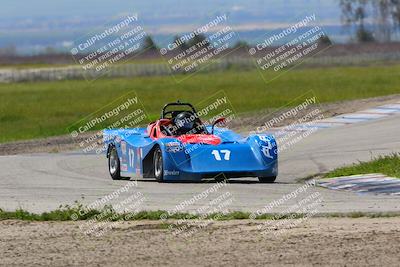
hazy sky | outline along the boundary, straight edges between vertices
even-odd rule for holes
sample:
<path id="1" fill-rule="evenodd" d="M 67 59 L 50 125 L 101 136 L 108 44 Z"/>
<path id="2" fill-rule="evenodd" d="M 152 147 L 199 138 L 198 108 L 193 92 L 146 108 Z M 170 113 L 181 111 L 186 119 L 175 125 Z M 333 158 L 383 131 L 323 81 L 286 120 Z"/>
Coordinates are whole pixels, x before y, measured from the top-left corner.
<path id="1" fill-rule="evenodd" d="M 0 46 L 16 45 L 23 50 L 29 51 L 46 47 L 62 47 L 66 44 L 87 33 L 105 26 L 119 17 L 137 13 L 139 17 L 139 24 L 145 28 L 146 32 L 154 36 L 166 35 L 171 36 L 191 31 L 198 26 L 203 25 L 218 15 L 226 14 L 228 18 L 227 24 L 236 30 L 250 32 L 283 28 L 313 14 L 317 17 L 316 24 L 327 27 L 332 26 L 337 28 L 340 23 L 340 10 L 338 6 L 339 0 L 204 0 L 200 1 L 188 0 L 147 0 L 143 1 L 133 0 L 0 0 Z M 251 41 L 254 35 L 246 37 L 242 34 L 246 40 Z M 331 36 L 338 33 L 336 29 Z"/>
<path id="2" fill-rule="evenodd" d="M 266 15 L 271 14 L 280 15 L 282 20 L 286 20 L 295 14 L 307 12 L 317 12 L 320 17 L 330 18 L 337 13 L 338 0 L 205 0 L 201 1 L 181 0 L 154 0 L 150 1 L 124 0 L 0 0 L 1 5 L 0 12 L 0 18 L 4 19 L 17 18 L 15 19 L 27 18 L 50 17 L 76 17 L 89 16 L 93 17 L 102 16 L 116 16 L 122 13 L 131 12 L 136 12 L 150 18 L 171 17 L 183 17 L 198 16 L 222 12 L 235 12 L 249 15 L 250 20 L 252 15 Z"/>

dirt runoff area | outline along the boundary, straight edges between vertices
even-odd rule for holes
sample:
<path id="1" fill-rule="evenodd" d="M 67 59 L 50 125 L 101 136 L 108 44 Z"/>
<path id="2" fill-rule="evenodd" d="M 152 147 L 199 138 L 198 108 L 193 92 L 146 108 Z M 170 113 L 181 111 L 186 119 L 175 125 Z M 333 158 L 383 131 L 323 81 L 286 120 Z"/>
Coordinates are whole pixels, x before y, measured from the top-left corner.
<path id="1" fill-rule="evenodd" d="M 82 222 L 35 222 L 6 220 L 0 222 L 0 266 L 118 266 L 122 265 L 133 266 L 264 266 L 298 265 L 303 266 L 318 265 L 341 266 L 399 266 L 400 258 L 400 217 L 390 218 L 312 218 L 277 235 L 272 231 L 263 231 L 265 221 L 252 221 L 248 220 L 215 222 L 185 237 L 172 234 L 171 230 L 156 221 L 139 221 L 123 222 L 99 237 L 89 236 L 82 233 L 79 226 Z"/>

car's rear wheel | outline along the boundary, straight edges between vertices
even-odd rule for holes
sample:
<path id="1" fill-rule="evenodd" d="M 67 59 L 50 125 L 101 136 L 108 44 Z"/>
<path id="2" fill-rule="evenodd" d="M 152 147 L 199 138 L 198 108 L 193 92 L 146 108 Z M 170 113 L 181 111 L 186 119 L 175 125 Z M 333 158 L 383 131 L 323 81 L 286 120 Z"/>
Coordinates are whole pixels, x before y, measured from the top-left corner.
<path id="1" fill-rule="evenodd" d="M 113 145 L 110 149 L 108 159 L 109 173 L 113 180 L 119 180 L 123 177 L 120 176 L 120 162 L 116 148 Z"/>
<path id="2" fill-rule="evenodd" d="M 163 160 L 161 148 L 157 147 L 154 152 L 153 164 L 154 166 L 154 173 L 155 177 L 158 182 L 163 182 Z"/>
<path id="3" fill-rule="evenodd" d="M 276 179 L 276 176 L 271 176 L 273 177 L 258 177 L 260 183 L 274 183 Z"/>

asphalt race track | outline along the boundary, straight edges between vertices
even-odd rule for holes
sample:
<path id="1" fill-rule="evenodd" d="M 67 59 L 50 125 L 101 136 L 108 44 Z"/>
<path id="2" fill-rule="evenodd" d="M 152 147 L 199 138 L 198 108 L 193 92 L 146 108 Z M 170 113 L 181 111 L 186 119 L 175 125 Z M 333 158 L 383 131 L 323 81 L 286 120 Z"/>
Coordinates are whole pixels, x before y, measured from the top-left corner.
<path id="1" fill-rule="evenodd" d="M 297 180 L 301 178 L 360 160 L 368 160 L 374 156 L 400 151 L 400 115 L 391 115 L 386 118 L 328 129 L 319 130 L 280 154 L 279 175 L 276 184 L 260 184 L 257 179 L 251 178 L 233 179 L 219 191 L 228 192 L 234 197 L 229 210 L 255 211 L 302 186 Z M 87 155 L 77 152 L 5 156 L 0 156 L 0 201 L 2 209 L 11 210 L 21 207 L 30 211 L 39 212 L 55 209 L 62 204 L 71 204 L 76 200 L 88 204 L 109 194 L 125 185 L 128 181 L 112 181 L 108 174 L 106 158 L 102 155 Z M 366 194 L 360 195 L 352 192 L 334 191 L 318 187 L 309 187 L 307 194 L 318 192 L 323 196 L 318 212 L 340 212 L 363 211 L 369 212 L 400 211 L 400 202 L 398 196 Z M 132 190 L 141 192 L 145 198 L 142 209 L 149 210 L 171 210 L 177 205 L 212 186 L 216 182 L 190 183 L 158 183 L 152 180 L 138 180 L 138 186 Z M 183 210 L 193 210 L 204 204 L 206 200 L 202 199 L 194 204 L 186 206 Z M 295 202 L 287 201 L 273 211 L 279 211 Z M 132 194 L 131 190 L 121 196 Z"/>

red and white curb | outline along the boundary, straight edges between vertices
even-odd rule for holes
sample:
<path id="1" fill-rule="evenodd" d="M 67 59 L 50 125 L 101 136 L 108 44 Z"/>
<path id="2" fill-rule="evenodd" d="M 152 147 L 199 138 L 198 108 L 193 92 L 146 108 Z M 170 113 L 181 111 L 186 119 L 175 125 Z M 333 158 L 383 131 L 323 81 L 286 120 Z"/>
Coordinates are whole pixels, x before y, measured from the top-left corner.
<path id="1" fill-rule="evenodd" d="M 272 129 L 273 132 L 299 132 L 308 131 L 311 129 L 319 130 L 317 129 L 324 129 L 338 127 L 369 121 L 381 119 L 396 114 L 400 114 L 400 102 L 396 102 L 398 103 L 384 105 L 360 111 L 353 113 L 344 114 L 333 117 L 320 120 L 316 121 L 312 121 L 306 124 L 291 125 L 290 127 L 280 127 Z"/>
<path id="2" fill-rule="evenodd" d="M 353 192 L 362 194 L 366 193 L 381 194 L 392 195 L 396 195 L 400 196 L 400 178 L 389 177 L 378 173 L 373 174 L 367 174 L 347 176 L 331 178 L 321 179 L 316 181 L 316 185 L 323 187 L 334 190 L 340 190 Z"/>

